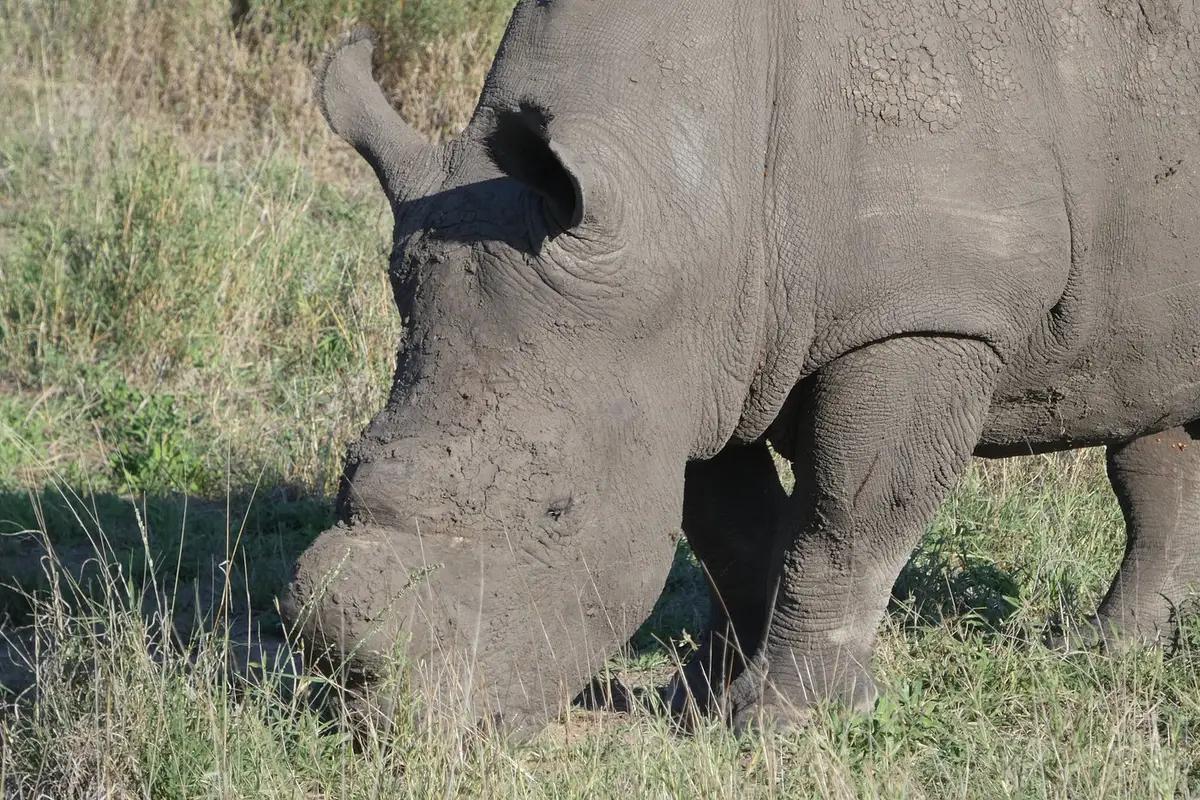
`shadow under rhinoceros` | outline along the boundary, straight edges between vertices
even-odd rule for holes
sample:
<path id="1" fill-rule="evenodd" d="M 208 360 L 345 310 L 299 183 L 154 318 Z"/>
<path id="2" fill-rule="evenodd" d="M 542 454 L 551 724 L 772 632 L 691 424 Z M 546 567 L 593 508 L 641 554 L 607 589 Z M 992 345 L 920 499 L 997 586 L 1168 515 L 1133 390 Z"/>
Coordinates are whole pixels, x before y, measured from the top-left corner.
<path id="1" fill-rule="evenodd" d="M 1020 586 L 1016 575 L 987 559 L 954 551 L 938 538 L 927 536 L 900 573 L 893 587 L 889 607 L 889 615 L 905 629 L 938 626 L 948 621 L 965 621 L 972 630 L 987 633 L 1001 633 L 1017 608 L 1020 595 Z"/>
<path id="2" fill-rule="evenodd" d="M 110 493 L 78 493 L 60 486 L 27 492 L 0 492 L 0 700 L 28 690 L 34 676 L 34 621 L 62 612 L 85 619 L 109 610 L 130 610 L 139 606 L 144 619 L 170 619 L 176 641 L 186 646 L 196 632 L 221 626 L 245 646 L 234 649 L 249 658 L 265 649 L 282 650 L 286 644 L 274 600 L 289 579 L 293 562 L 332 521 L 332 501 L 287 484 L 233 491 L 224 499 L 201 498 L 180 494 L 122 496 Z"/>
<path id="3" fill-rule="evenodd" d="M 34 673 L 33 619 L 57 609 L 82 616 L 94 615 L 98 608 L 132 609 L 140 603 L 143 618 L 170 615 L 177 642 L 184 648 L 196 632 L 224 623 L 250 649 L 286 650 L 287 642 L 276 608 L 276 599 L 289 580 L 295 559 L 333 522 L 333 498 L 280 484 L 231 492 L 228 498 L 207 498 L 178 494 L 134 496 L 77 492 L 59 485 L 28 492 L 0 492 L 0 700 L 18 695 L 31 685 Z M 654 610 L 625 647 L 626 654 L 645 654 L 669 648 L 684 635 L 698 635 L 709 610 L 706 581 L 685 544 L 681 546 Z"/>

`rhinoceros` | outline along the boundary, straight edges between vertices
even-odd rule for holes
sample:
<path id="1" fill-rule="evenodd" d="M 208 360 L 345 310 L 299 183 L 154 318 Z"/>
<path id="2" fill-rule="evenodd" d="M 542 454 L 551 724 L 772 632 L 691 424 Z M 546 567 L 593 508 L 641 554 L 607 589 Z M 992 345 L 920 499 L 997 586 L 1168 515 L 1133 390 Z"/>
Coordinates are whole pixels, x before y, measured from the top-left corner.
<path id="1" fill-rule="evenodd" d="M 1097 611 L 1076 634 L 1093 642 L 1171 642 L 1179 609 L 1200 576 L 1200 11 L 1191 0 L 969 0 L 721 1 L 519 0 L 465 131 L 435 147 L 403 122 L 373 78 L 374 38 L 360 29 L 339 41 L 315 72 L 325 119 L 373 167 L 395 217 L 390 279 L 406 330 L 388 402 L 349 448 L 333 526 L 302 555 L 282 602 L 285 618 L 369 688 L 398 654 L 413 668 L 412 693 L 518 730 L 535 730 L 560 710 L 642 621 L 659 593 L 682 532 L 710 578 L 714 609 L 705 645 L 676 686 L 739 731 L 801 725 L 822 700 L 866 708 L 879 693 L 869 663 L 891 588 L 939 504 L 975 455 L 990 459 L 1102 445 L 1126 525 L 1125 559 Z M 793 463 L 797 488 L 781 490 L 769 446 Z"/>

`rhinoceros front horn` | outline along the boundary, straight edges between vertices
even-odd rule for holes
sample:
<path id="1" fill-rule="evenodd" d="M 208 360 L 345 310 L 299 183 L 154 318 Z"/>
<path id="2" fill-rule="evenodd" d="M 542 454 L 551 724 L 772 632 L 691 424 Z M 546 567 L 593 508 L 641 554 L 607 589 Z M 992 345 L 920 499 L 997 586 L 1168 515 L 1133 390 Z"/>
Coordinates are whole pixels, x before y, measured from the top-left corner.
<path id="1" fill-rule="evenodd" d="M 401 192 L 407 175 L 428 163 L 435 149 L 401 118 L 388 101 L 372 74 L 372 58 L 376 42 L 375 34 L 367 28 L 359 26 L 330 49 L 315 70 L 317 101 L 331 129 L 355 148 L 374 170 L 389 200 L 394 201 Z"/>

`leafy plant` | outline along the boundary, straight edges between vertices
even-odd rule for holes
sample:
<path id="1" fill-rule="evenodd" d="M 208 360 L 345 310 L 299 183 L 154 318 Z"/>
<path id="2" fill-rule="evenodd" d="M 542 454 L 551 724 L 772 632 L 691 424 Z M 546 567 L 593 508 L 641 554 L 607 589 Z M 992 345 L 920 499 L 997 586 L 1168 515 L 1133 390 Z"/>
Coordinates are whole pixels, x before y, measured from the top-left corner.
<path id="1" fill-rule="evenodd" d="M 204 456 L 198 450 L 194 438 L 198 420 L 183 416 L 174 396 L 167 394 L 147 394 L 111 377 L 98 385 L 99 399 L 90 411 L 109 449 L 108 465 L 129 491 L 142 492 L 166 489 L 195 494 L 210 492 L 217 484 L 220 475 L 207 465 Z"/>

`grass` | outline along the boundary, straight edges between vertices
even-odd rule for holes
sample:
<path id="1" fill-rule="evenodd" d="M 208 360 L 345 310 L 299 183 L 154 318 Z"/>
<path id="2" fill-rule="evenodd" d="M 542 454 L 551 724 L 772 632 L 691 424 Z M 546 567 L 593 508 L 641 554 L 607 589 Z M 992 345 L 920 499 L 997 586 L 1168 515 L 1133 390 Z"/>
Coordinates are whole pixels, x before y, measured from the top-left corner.
<path id="1" fill-rule="evenodd" d="M 1114 658 L 1050 653 L 1036 639 L 1045 617 L 1090 610 L 1120 559 L 1121 523 L 1096 452 L 975 465 L 944 505 L 896 587 L 875 667 L 888 689 L 871 715 L 850 716 L 824 708 L 808 730 L 771 740 L 736 740 L 717 725 L 681 737 L 645 711 L 621 714 L 575 710 L 525 747 L 416 730 L 404 722 L 351 743 L 309 700 L 340 688 L 296 669 L 273 606 L 292 559 L 325 527 L 344 446 L 384 399 L 400 330 L 384 272 L 390 218 L 367 167 L 329 135 L 310 101 L 308 66 L 331 36 L 360 20 L 381 30 L 384 85 L 408 118 L 432 139 L 451 134 L 465 122 L 503 21 L 508 2 L 340 0 L 269 2 L 0 2 L 0 351 L 0 687 L 0 795 L 7 797 L 1117 797 L 1189 796 L 1200 791 L 1200 626 L 1190 619 L 1178 653 L 1136 652 Z M 704 620 L 702 577 L 682 546 L 658 606 L 609 671 L 639 685 L 662 679 Z"/>
<path id="2" fill-rule="evenodd" d="M 526 747 L 422 732 L 406 726 L 370 733 L 357 748 L 304 700 L 319 679 L 291 672 L 288 647 L 278 637 L 250 635 L 249 625 L 271 625 L 244 569 L 258 558 L 237 558 L 206 580 L 179 568 L 189 557 L 154 551 L 154 525 L 125 507 L 143 548 L 139 564 L 123 560 L 138 544 L 114 545 L 102 525 L 121 528 L 122 510 L 59 496 L 57 522 L 44 511 L 31 538 L 60 539 L 75 510 L 106 570 L 93 573 L 88 586 L 63 573 L 31 601 L 24 625 L 9 632 L 25 651 L 38 651 L 34 694 L 12 704 L 1 724 L 4 783 L 10 796 L 249 797 L 269 796 L 702 797 L 1169 797 L 1195 792 L 1200 679 L 1196 654 L 1200 631 L 1191 623 L 1180 653 L 1138 652 L 1114 658 L 1056 654 L 1031 639 L 1045 614 L 1070 598 L 1092 603 L 1115 560 L 1116 514 L 1099 484 L 1096 458 L 1089 456 L 976 467 L 938 515 L 881 636 L 876 668 L 888 689 L 871 715 L 850 716 L 823 708 L 811 729 L 773 740 L 737 740 L 715 725 L 684 738 L 644 711 L 625 715 L 575 711 Z M 670 658 L 649 641 L 684 634 L 699 576 L 683 551 L 639 653 L 613 662 L 611 668 L 642 684 Z M 205 624 L 164 626 L 162 619 L 178 619 L 189 580 L 217 597 Z M 238 514 L 232 530 L 245 546 L 270 535 L 270 520 L 242 525 Z M 167 514 L 160 522 L 167 533 L 185 528 Z M 209 507 L 197 519 L 218 524 L 223 516 Z M 1022 595 L 1014 608 L 1001 601 L 1014 588 Z"/>

